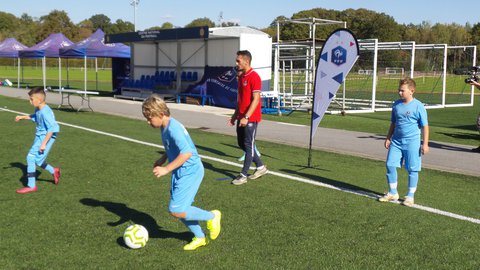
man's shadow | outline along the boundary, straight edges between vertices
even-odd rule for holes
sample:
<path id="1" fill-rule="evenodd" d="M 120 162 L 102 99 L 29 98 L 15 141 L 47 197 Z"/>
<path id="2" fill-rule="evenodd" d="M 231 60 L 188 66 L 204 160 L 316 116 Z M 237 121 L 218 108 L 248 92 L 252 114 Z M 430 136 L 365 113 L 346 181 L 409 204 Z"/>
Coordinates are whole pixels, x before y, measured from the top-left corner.
<path id="1" fill-rule="evenodd" d="M 284 172 L 293 175 L 297 175 L 317 182 L 322 183 L 333 186 L 341 190 L 348 191 L 353 191 L 360 194 L 371 195 L 369 196 L 376 195 L 384 195 L 378 192 L 358 186 L 344 182 L 339 181 L 332 179 L 322 177 L 306 173 L 301 172 L 302 169 L 296 170 L 284 169 L 280 170 Z M 303 167 L 306 168 L 308 167 Z"/>
<path id="2" fill-rule="evenodd" d="M 128 207 L 123 203 L 118 203 L 106 201 L 100 201 L 95 199 L 89 198 L 84 198 L 80 200 L 82 204 L 93 207 L 102 207 L 106 210 L 118 216 L 120 220 L 113 222 L 106 222 L 110 226 L 118 226 L 123 224 L 129 222 L 133 224 L 139 224 L 143 226 L 148 230 L 149 234 L 149 238 L 174 238 L 187 241 L 191 240 L 192 236 L 190 232 L 185 232 L 179 233 L 163 230 L 157 223 L 155 219 L 148 214 Z M 120 245 L 125 246 L 122 236 L 117 241 Z"/>
<path id="3" fill-rule="evenodd" d="M 219 180 L 231 180 L 235 178 L 238 173 L 239 172 L 234 170 L 228 169 L 229 170 L 224 169 L 220 169 L 215 167 L 212 163 L 205 160 L 202 160 L 203 165 L 206 171 L 207 170 L 212 171 L 226 176 L 227 177 L 216 179 Z"/>

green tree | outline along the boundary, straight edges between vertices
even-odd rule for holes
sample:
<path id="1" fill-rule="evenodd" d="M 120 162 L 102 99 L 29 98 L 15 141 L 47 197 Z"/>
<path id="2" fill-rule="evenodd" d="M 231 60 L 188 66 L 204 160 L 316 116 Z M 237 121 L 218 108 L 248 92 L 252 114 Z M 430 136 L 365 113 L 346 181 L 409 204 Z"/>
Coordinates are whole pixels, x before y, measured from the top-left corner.
<path id="1" fill-rule="evenodd" d="M 466 45 L 471 44 L 471 37 L 468 32 L 466 27 L 464 27 L 460 25 L 454 23 L 454 24 L 449 25 L 450 31 L 452 32 L 451 37 L 449 43 L 449 45 Z"/>
<path id="2" fill-rule="evenodd" d="M 382 42 L 393 41 L 401 41 L 402 35 L 402 27 L 391 16 L 366 9 L 347 9 L 339 14 L 338 20 L 345 21 L 347 22 L 347 27 L 360 39 L 368 39 L 375 38 Z"/>
<path id="3" fill-rule="evenodd" d="M 409 25 L 403 25 L 402 28 L 402 40 L 409 41 L 416 41 L 421 39 L 421 35 L 422 35 L 420 28 L 416 25 L 412 24 L 407 24 Z"/>
<path id="4" fill-rule="evenodd" d="M 17 24 L 18 20 L 15 16 L 9 13 L 1 12 L 0 13 L 0 40 L 2 40 L 9 37 L 15 32 L 15 30 L 18 26 Z"/>
<path id="5" fill-rule="evenodd" d="M 173 29 L 174 27 L 174 25 L 173 24 L 169 22 L 166 22 L 161 25 L 162 26 L 157 26 L 151 27 L 145 30 L 156 30 L 169 29 Z"/>
<path id="6" fill-rule="evenodd" d="M 112 25 L 111 21 L 109 17 L 103 14 L 97 14 L 92 16 L 88 19 L 92 22 L 93 26 L 93 31 L 100 29 L 104 31 L 105 32 L 109 31 Z"/>
<path id="7" fill-rule="evenodd" d="M 279 22 L 281 23 L 287 20 L 289 20 L 290 19 L 286 17 L 282 15 L 283 16 L 278 16 L 270 23 L 269 27 L 260 30 L 266 33 L 272 37 L 272 41 L 275 42 L 277 42 L 277 22 Z"/>
<path id="8" fill-rule="evenodd" d="M 448 44 L 448 43 L 451 38 L 451 33 L 449 30 L 447 25 L 443 24 L 438 24 L 438 23 L 434 25 L 431 30 L 432 32 L 432 36 L 436 37 L 435 38 L 435 43 L 443 43 Z"/>
<path id="9" fill-rule="evenodd" d="M 308 18 L 307 22 L 308 21 L 313 22 L 314 18 L 319 19 L 324 19 L 338 21 L 340 16 L 341 12 L 336 10 L 331 9 L 317 8 L 313 8 L 315 9 L 301 11 L 292 15 L 292 19 L 303 19 Z M 309 39 L 309 26 L 304 24 L 292 24 L 291 27 L 286 27 L 286 32 L 294 38 L 292 39 Z M 344 26 L 340 24 L 322 24 L 321 22 L 317 22 L 317 25 L 315 31 L 317 39 L 324 39 L 334 30 L 339 28 Z M 282 35 L 283 29 L 281 33 Z"/>
<path id="10" fill-rule="evenodd" d="M 162 24 L 161 29 L 173 29 L 174 27 L 174 25 L 173 24 L 169 22 L 166 22 Z"/>
<path id="11" fill-rule="evenodd" d="M 120 20 L 122 19 L 117 19 L 115 23 L 110 27 L 108 34 L 115 34 L 119 33 L 132 32 L 134 31 L 134 27 L 133 23 L 126 21 Z M 105 33 L 107 33 L 106 30 Z"/>
<path id="12" fill-rule="evenodd" d="M 79 31 L 77 38 L 79 40 L 73 40 L 71 41 L 77 42 L 84 39 L 89 37 L 94 31 L 93 24 L 90 20 L 86 19 L 77 24 Z"/>
<path id="13" fill-rule="evenodd" d="M 19 25 L 13 34 L 13 36 L 17 38 L 18 41 L 26 45 L 27 46 L 31 46 L 35 44 L 37 42 L 35 33 L 37 33 L 40 26 L 40 24 L 38 20 L 34 20 L 32 17 L 25 13 L 23 13 L 20 17 L 19 22 L 18 20 Z"/>
<path id="14" fill-rule="evenodd" d="M 20 15 L 20 20 L 23 22 L 28 22 L 32 23 L 34 21 L 32 17 L 26 13 L 22 13 L 21 17 Z"/>
<path id="15" fill-rule="evenodd" d="M 472 26 L 470 31 L 471 39 L 473 43 L 473 44 L 480 45 L 480 23 L 477 23 Z"/>
<path id="16" fill-rule="evenodd" d="M 222 27 L 226 27 L 239 26 L 239 24 L 235 22 L 222 22 L 220 26 Z"/>
<path id="17" fill-rule="evenodd" d="M 215 27 L 215 23 L 213 21 L 206 17 L 202 18 L 199 18 L 195 19 L 191 22 L 189 24 L 185 25 L 186 28 L 190 27 L 194 27 L 207 26 L 211 28 L 211 27 Z"/>
<path id="18" fill-rule="evenodd" d="M 65 11 L 54 10 L 47 15 L 40 17 L 40 26 L 38 32 L 37 38 L 37 42 L 41 41 L 53 33 L 60 33 L 64 34 L 67 38 L 71 39 L 75 39 L 78 34 L 78 29 L 75 24 L 72 23 L 69 17 Z"/>
<path id="19" fill-rule="evenodd" d="M 275 42 L 276 42 L 276 27 L 275 29 L 268 27 L 269 28 L 265 28 L 261 29 L 261 31 L 267 34 L 271 37 L 272 37 L 272 41 Z"/>

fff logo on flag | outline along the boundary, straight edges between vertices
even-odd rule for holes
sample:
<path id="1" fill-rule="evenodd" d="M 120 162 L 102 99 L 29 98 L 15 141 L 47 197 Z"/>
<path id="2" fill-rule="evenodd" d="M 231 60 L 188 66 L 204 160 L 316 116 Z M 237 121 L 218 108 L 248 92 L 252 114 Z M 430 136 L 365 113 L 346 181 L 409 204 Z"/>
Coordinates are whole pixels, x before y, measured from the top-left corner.
<path id="1" fill-rule="evenodd" d="M 332 50 L 332 55 L 331 62 L 339 66 L 345 63 L 346 62 L 347 52 L 343 47 L 339 46 L 338 46 L 333 49 Z"/>
<path id="2" fill-rule="evenodd" d="M 233 68 L 225 72 L 218 77 L 219 80 L 227 82 L 231 82 L 235 77 L 237 73 L 236 73 L 234 69 Z"/>

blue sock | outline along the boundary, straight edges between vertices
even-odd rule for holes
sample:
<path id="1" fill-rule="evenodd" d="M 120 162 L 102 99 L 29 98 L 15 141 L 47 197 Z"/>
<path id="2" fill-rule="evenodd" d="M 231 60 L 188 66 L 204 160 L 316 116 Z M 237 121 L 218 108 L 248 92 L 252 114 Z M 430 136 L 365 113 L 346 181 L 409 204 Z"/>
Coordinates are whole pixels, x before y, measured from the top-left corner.
<path id="1" fill-rule="evenodd" d="M 27 182 L 28 187 L 33 188 L 36 186 L 36 171 L 35 156 L 29 153 L 27 156 L 27 170 L 28 184 Z"/>
<path id="2" fill-rule="evenodd" d="M 212 212 L 208 211 L 192 206 L 189 206 L 186 211 L 185 210 L 186 214 L 185 220 L 188 221 L 205 221 L 210 220 L 214 218 L 214 214 Z"/>
<path id="3" fill-rule="evenodd" d="M 36 173 L 34 172 L 32 173 L 27 173 L 28 181 L 27 186 L 31 188 L 34 188 L 36 185 Z"/>
<path id="4" fill-rule="evenodd" d="M 54 173 L 54 167 L 49 164 L 45 167 L 45 171 L 46 170 L 51 174 L 53 175 Z"/>
<path id="5" fill-rule="evenodd" d="M 54 173 L 54 167 L 48 164 L 45 164 L 47 165 L 43 167 L 42 165 L 42 167 L 46 170 L 51 174 L 53 175 Z"/>
<path id="6" fill-rule="evenodd" d="M 387 166 L 387 175 L 386 173 L 388 183 L 389 185 L 389 193 L 392 194 L 396 194 L 398 193 L 397 188 L 397 168 L 394 166 Z"/>
<path id="7" fill-rule="evenodd" d="M 184 223 L 187 228 L 193 233 L 195 237 L 200 238 L 204 238 L 205 236 L 200 225 L 199 225 L 198 221 L 188 221 L 184 219 L 180 219 L 182 223 Z"/>
<path id="8" fill-rule="evenodd" d="M 406 196 L 409 197 L 413 198 L 416 191 L 417 186 L 418 182 L 418 171 L 412 171 L 414 172 L 409 172 L 408 181 L 408 192 Z"/>

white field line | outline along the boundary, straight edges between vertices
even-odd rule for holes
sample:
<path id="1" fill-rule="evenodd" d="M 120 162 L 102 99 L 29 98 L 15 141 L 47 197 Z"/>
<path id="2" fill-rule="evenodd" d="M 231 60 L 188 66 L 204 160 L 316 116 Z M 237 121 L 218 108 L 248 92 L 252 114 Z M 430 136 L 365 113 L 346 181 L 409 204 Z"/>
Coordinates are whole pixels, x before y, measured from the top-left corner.
<path id="1" fill-rule="evenodd" d="M 362 191 L 349 189 L 319 182 L 309 179 L 273 171 L 269 170 L 268 174 L 274 175 L 283 178 L 305 183 L 322 187 L 345 192 L 352 194 L 377 200 L 379 197 L 378 195 Z M 59 122 L 59 124 L 70 127 L 116 138 L 122 140 L 163 149 L 165 148 L 163 146 L 134 139 L 123 136 L 101 131 L 67 123 Z M 480 219 L 478 219 L 461 215 L 422 205 L 415 204 L 411 207 L 428 212 L 474 223 L 480 224 Z M 237 167 L 243 167 L 240 164 L 222 159 L 204 155 L 200 155 L 200 158 Z M 0 108 L 1 110 L 22 115 L 28 115 L 28 114 L 4 108 Z M 399 201 L 391 202 L 399 205 Z"/>

